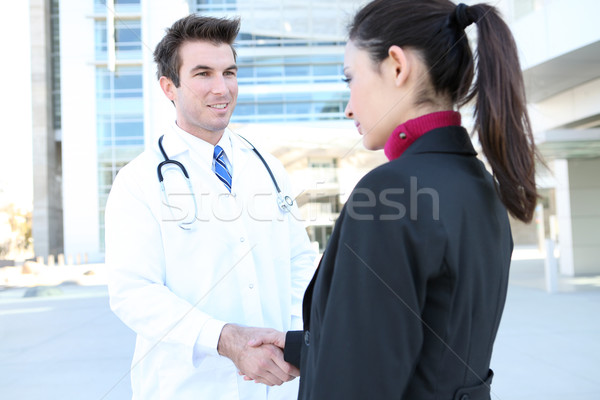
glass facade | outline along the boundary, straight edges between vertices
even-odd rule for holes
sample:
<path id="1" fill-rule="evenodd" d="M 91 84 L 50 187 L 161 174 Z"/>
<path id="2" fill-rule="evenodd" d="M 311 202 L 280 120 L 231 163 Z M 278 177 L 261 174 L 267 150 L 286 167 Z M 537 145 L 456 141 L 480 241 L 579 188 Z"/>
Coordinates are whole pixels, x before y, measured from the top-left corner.
<path id="1" fill-rule="evenodd" d="M 141 21 L 138 19 L 125 19 L 115 18 L 114 24 L 115 28 L 115 48 L 116 58 L 121 61 L 130 60 L 141 60 L 142 56 L 141 29 Z M 96 21 L 95 32 L 95 53 L 96 61 L 107 61 L 108 57 L 107 25 L 105 20 Z"/>
<path id="2" fill-rule="evenodd" d="M 141 67 L 133 66 L 120 66 L 113 72 L 105 68 L 98 68 L 97 73 L 96 101 L 97 107 L 97 137 L 99 148 L 108 147 L 143 146 L 144 142 L 143 123 L 143 111 L 142 74 Z"/>
<path id="3" fill-rule="evenodd" d="M 238 104 L 232 118 L 233 123 L 252 123 L 333 120 L 344 119 L 344 109 L 348 100 L 349 92 L 343 82 L 344 17 L 348 7 L 347 1 L 335 0 L 325 5 L 313 1 L 277 0 L 197 0 L 192 3 L 192 11 L 201 14 L 223 17 L 240 16 L 242 21 L 240 33 L 236 41 L 239 90 Z"/>
<path id="4" fill-rule="evenodd" d="M 270 56 L 239 56 L 238 61 L 239 70 L 238 75 L 239 91 L 238 104 L 231 122 L 277 122 L 328 119 L 344 119 L 343 113 L 348 94 L 344 85 L 340 85 L 343 73 L 343 55 L 294 55 L 274 57 Z"/>
<path id="5" fill-rule="evenodd" d="M 114 6 L 114 12 L 119 14 L 130 13 L 139 13 L 141 10 L 140 0 L 113 0 Z M 107 0 L 94 0 L 95 12 L 100 13 L 106 13 L 107 4 Z"/>
<path id="6" fill-rule="evenodd" d="M 95 11 L 104 17 L 97 17 L 95 23 L 95 60 L 98 66 L 96 70 L 96 126 L 98 157 L 98 179 L 100 238 L 100 250 L 104 251 L 104 211 L 108 195 L 114 179 L 119 169 L 144 150 L 144 125 L 141 30 L 140 0 L 114 0 L 114 13 L 107 9 L 106 0 L 95 0 Z M 114 49 L 109 49 L 107 26 L 107 18 L 114 18 Z M 108 64 L 109 50 L 114 50 L 115 58 L 114 71 Z"/>

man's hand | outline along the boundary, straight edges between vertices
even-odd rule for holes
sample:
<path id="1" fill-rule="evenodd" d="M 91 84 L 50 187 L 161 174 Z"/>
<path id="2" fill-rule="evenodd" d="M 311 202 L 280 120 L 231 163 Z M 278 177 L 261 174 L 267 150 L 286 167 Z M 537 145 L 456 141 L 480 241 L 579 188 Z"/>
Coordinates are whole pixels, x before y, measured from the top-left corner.
<path id="1" fill-rule="evenodd" d="M 243 327 L 227 323 L 223 328 L 219 340 L 217 350 L 219 354 L 231 359 L 246 380 L 251 380 L 271 386 L 278 385 L 291 380 L 298 376 L 295 372 L 296 368 L 285 362 L 281 348 L 267 342 L 263 345 L 250 346 L 249 342 L 255 338 L 274 338 L 279 333 L 283 335 L 283 343 L 286 335 L 272 329 Z"/>
<path id="2" fill-rule="evenodd" d="M 284 349 L 285 345 L 286 334 L 285 333 L 274 330 L 269 331 L 265 330 L 261 330 L 258 335 L 254 336 L 248 343 L 249 346 L 257 348 L 263 346 L 272 345 L 276 346 L 282 350 Z M 300 370 L 296 367 L 288 363 L 289 369 L 287 373 L 292 376 L 296 377 L 300 376 Z M 253 379 L 247 375 L 243 378 L 248 381 Z M 256 382 L 265 383 L 260 380 L 256 380 Z"/>
<path id="3" fill-rule="evenodd" d="M 257 347 L 264 344 L 272 344 L 278 347 L 283 350 L 285 346 L 285 341 L 286 333 L 273 330 L 270 332 L 263 332 L 259 335 L 254 336 L 252 340 L 249 341 L 248 345 L 253 347 Z"/>

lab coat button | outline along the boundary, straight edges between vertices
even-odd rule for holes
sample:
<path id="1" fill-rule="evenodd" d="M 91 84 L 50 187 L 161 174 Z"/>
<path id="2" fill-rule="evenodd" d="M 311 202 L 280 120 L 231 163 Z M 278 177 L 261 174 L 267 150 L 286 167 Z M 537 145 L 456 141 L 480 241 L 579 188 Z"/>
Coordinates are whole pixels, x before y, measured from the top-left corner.
<path id="1" fill-rule="evenodd" d="M 253 284 L 249 284 L 249 288 L 252 289 L 253 289 L 254 285 Z"/>
<path id="2" fill-rule="evenodd" d="M 242 242 L 242 244 L 245 240 L 245 238 L 244 237 L 240 237 L 240 242 Z"/>
<path id="3" fill-rule="evenodd" d="M 306 346 L 309 346 L 310 342 L 310 332 L 308 331 L 307 330 L 304 334 L 304 342 Z"/>

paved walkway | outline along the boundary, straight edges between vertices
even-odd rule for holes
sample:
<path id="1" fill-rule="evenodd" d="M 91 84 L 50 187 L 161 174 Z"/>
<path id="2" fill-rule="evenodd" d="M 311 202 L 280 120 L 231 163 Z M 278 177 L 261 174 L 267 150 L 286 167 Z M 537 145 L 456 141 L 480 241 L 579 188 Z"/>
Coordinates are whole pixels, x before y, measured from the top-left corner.
<path id="1" fill-rule="evenodd" d="M 495 345 L 491 366 L 495 373 L 492 389 L 492 400 L 600 400 L 600 276 L 571 278 L 559 276 L 556 293 L 547 293 L 544 271 L 544 261 L 538 258 L 528 259 L 513 260 L 507 301 Z"/>
<path id="2" fill-rule="evenodd" d="M 571 278 L 559 277 L 556 293 L 548 293 L 545 289 L 544 264 L 538 255 L 519 252 L 513 262 L 506 306 L 496 341 L 492 363 L 495 374 L 492 390 L 492 400 L 600 400 L 600 276 Z M 97 334 L 102 329 L 97 346 L 88 341 L 85 346 L 76 346 L 76 342 L 54 333 L 42 341 L 44 346 L 28 349 L 19 343 L 21 332 L 3 327 L 16 327 L 26 316 L 18 309 L 40 312 L 35 322 L 44 315 L 39 304 L 44 298 L 23 298 L 28 287 L 0 289 L 0 354 L 11 355 L 10 360 L 0 358 L 0 398 L 8 400 L 39 399 L 116 399 L 128 397 L 127 379 L 121 379 L 127 372 L 133 346 L 132 342 L 133 334 L 109 311 L 102 265 L 73 267 L 62 271 L 61 295 L 51 297 L 66 302 L 70 299 L 80 308 L 90 307 L 88 311 L 83 309 L 73 316 L 72 324 L 78 325 L 77 318 L 87 318 L 94 313 L 102 316 L 102 324 L 90 327 Z M 42 349 L 45 354 L 54 347 L 48 356 L 56 360 L 67 360 L 71 373 L 66 375 L 53 368 L 43 369 L 56 362 L 39 366 L 36 355 Z M 32 381 L 45 382 L 36 393 L 34 385 L 23 385 L 24 380 L 15 371 L 31 374 Z M 110 336 L 112 356 L 108 358 L 98 356 L 104 340 Z M 99 391 L 86 390 L 73 381 L 85 382 L 92 378 Z M 46 279 L 46 284 L 56 284 L 57 278 L 38 271 L 38 277 Z M 33 285 L 34 275 L 20 278 L 22 284 Z M 77 395 L 65 395 L 64 389 L 70 387 L 77 391 Z M 100 374 L 99 365 L 102 371 L 117 371 L 118 375 Z M 65 318 L 66 311 L 59 311 L 56 318 Z M 87 337 L 86 333 L 78 331 L 76 338 Z M 86 297 L 97 298 L 100 302 L 81 299 Z M 66 340 L 71 342 L 71 346 L 64 346 Z M 50 309 L 56 306 L 44 305 Z"/>

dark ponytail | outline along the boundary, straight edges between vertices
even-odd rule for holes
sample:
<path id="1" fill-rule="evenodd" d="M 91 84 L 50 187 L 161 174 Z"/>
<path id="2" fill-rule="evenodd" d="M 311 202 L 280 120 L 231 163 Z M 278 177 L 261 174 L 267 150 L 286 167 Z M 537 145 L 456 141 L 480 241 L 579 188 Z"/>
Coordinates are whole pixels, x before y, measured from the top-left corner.
<path id="1" fill-rule="evenodd" d="M 416 3 L 411 0 L 374 0 L 358 12 L 350 26 L 349 37 L 356 46 L 367 51 L 375 63 L 379 63 L 388 57 L 388 49 L 393 45 L 416 49 L 421 53 L 429 72 L 433 93 L 424 90 L 417 99 L 418 103 L 436 103 L 434 96 L 438 95 L 447 96 L 456 106 L 462 106 L 475 99 L 475 127 L 484 153 L 492 169 L 501 200 L 514 217 L 527 223 L 532 220 L 538 196 L 535 180 L 535 162 L 537 154 L 527 110 L 524 85 L 515 42 L 511 32 L 494 7 L 483 4 L 468 6 L 461 4 L 457 6 L 449 0 L 426 0 Z M 463 29 L 472 23 L 476 23 L 478 28 L 478 44 L 475 59 Z"/>
<path id="2" fill-rule="evenodd" d="M 468 7 L 468 13 L 475 21 L 478 27 L 477 70 L 476 80 L 468 99 L 476 95 L 475 116 L 475 127 L 484 153 L 491 166 L 498 185 L 500 198 L 511 214 L 521 221 L 528 222 L 532 220 L 538 196 L 535 180 L 535 162 L 537 155 L 528 114 L 522 73 L 514 39 L 508 27 L 498 14 L 495 8 L 488 5 L 480 4 Z"/>

